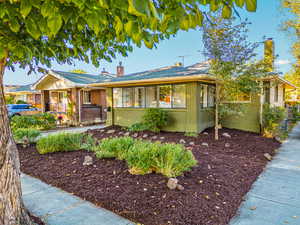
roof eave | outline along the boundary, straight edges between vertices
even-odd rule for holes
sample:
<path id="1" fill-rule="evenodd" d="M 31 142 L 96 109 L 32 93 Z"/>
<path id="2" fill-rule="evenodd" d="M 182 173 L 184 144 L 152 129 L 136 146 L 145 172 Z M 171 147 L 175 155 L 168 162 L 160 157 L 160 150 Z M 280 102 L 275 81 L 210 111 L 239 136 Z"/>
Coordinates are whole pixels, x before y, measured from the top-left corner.
<path id="1" fill-rule="evenodd" d="M 107 87 L 121 86 L 125 86 L 139 84 L 150 84 L 157 83 L 176 82 L 197 81 L 202 80 L 213 81 L 217 80 L 215 78 L 209 75 L 205 74 L 203 74 L 199 75 L 184 76 L 172 77 L 157 78 L 147 79 L 137 80 L 117 81 L 110 82 L 94 83 L 89 85 L 94 87 L 98 86 Z"/>

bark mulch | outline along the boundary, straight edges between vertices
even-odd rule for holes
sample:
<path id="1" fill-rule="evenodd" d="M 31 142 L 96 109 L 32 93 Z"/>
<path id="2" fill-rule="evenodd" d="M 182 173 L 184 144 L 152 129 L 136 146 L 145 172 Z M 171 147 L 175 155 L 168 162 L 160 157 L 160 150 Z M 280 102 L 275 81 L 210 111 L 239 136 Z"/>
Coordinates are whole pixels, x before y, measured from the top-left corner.
<path id="1" fill-rule="evenodd" d="M 144 139 L 157 140 L 164 142 L 174 142 L 179 143 L 182 138 L 186 143 L 186 147 L 192 150 L 199 164 L 190 171 L 179 177 L 179 183 L 184 186 L 184 191 L 169 190 L 166 185 L 168 179 L 159 174 L 133 175 L 129 173 L 125 162 L 111 159 L 96 159 L 93 153 L 81 150 L 72 152 L 39 155 L 34 146 L 23 149 L 19 147 L 21 170 L 25 173 L 38 178 L 49 184 L 56 186 L 114 212 L 133 221 L 148 225 L 166 225 L 170 224 L 183 225 L 223 225 L 228 224 L 230 220 L 236 213 L 239 206 L 243 200 L 243 196 L 248 192 L 252 184 L 263 170 L 267 162 L 264 153 L 274 154 L 280 143 L 273 139 L 267 139 L 253 133 L 227 129 L 221 129 L 220 134 L 225 132 L 231 135 L 231 138 L 220 135 L 220 140 L 214 141 L 213 129 L 209 129 L 197 137 L 186 137 L 183 133 L 173 132 L 162 132 L 158 134 L 150 132 L 132 132 L 128 135 L 140 138 L 145 134 Z M 119 127 L 115 126 L 99 130 L 89 130 L 88 132 L 98 139 L 115 136 L 123 136 L 126 132 Z M 93 156 L 94 162 L 93 166 L 82 166 L 85 155 Z M 113 134 L 107 134 L 109 130 L 115 130 Z M 207 148 L 203 143 L 209 144 Z"/>

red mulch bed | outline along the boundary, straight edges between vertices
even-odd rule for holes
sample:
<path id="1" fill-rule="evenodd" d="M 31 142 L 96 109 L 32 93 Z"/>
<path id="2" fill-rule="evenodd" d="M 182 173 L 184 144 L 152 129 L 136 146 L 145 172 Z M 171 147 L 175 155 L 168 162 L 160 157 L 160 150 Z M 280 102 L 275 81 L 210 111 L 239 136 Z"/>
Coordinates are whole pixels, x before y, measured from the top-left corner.
<path id="1" fill-rule="evenodd" d="M 129 133 L 133 136 L 141 137 L 146 133 L 149 137 L 143 139 L 150 139 L 154 136 L 165 138 L 162 142 L 179 142 L 181 138 L 187 142 L 186 146 L 191 149 L 199 162 L 197 166 L 182 176 L 178 177 L 179 181 L 184 187 L 184 191 L 170 190 L 166 187 L 167 178 L 159 174 L 133 175 L 129 173 L 125 162 L 111 159 L 96 159 L 92 152 L 82 151 L 39 155 L 34 146 L 25 149 L 19 148 L 21 164 L 21 170 L 25 173 L 38 178 L 48 183 L 63 189 L 131 220 L 147 225 L 162 225 L 166 224 L 187 225 L 223 225 L 228 224 L 230 220 L 236 213 L 239 206 L 243 200 L 243 196 L 248 192 L 252 184 L 268 162 L 263 155 L 267 153 L 274 155 L 275 151 L 281 144 L 275 140 L 265 138 L 253 133 L 227 129 L 222 129 L 220 133 L 226 132 L 230 134 L 231 138 L 220 136 L 220 140 L 214 141 L 213 129 L 209 129 L 206 134 L 202 134 L 197 137 L 186 137 L 183 133 L 173 132 L 162 132 L 158 134 L 150 132 Z M 87 131 L 99 139 L 106 137 L 121 136 L 127 132 L 116 126 L 98 130 Z M 91 166 L 82 166 L 83 160 L 86 155 L 92 156 L 95 163 Z M 107 130 L 115 129 L 114 134 L 107 134 Z M 204 142 L 208 143 L 209 147 L 201 145 Z M 190 146 L 190 142 L 195 142 L 194 146 Z M 224 147 L 227 142 L 231 147 Z"/>

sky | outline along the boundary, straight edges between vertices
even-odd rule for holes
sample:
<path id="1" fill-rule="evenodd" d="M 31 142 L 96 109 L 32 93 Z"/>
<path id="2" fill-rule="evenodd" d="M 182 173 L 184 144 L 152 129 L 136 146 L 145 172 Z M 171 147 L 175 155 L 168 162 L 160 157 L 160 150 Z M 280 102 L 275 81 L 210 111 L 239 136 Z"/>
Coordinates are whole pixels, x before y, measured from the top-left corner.
<path id="1" fill-rule="evenodd" d="M 163 67 L 173 65 L 177 62 L 182 62 L 182 57 L 178 56 L 184 56 L 184 67 L 206 60 L 201 53 L 203 47 L 201 38 L 202 34 L 198 28 L 197 30 L 181 31 L 174 37 L 159 43 L 156 49 L 148 49 L 144 47 L 139 48 L 135 47 L 133 52 L 129 53 L 127 57 L 118 56 L 110 63 L 103 60 L 99 68 L 95 68 L 92 64 L 87 64 L 83 62 L 76 62 L 74 66 L 53 64 L 51 70 L 69 71 L 75 69 L 81 69 L 91 74 L 98 74 L 104 69 L 111 73 L 116 73 L 116 67 L 120 60 L 125 68 L 125 74 Z M 258 4 L 257 11 L 254 13 L 246 12 L 246 10 L 238 10 L 242 19 L 247 19 L 252 23 L 249 27 L 249 41 L 254 42 L 259 42 L 263 40 L 263 36 L 274 39 L 275 45 L 275 54 L 278 55 L 276 62 L 276 66 L 278 70 L 284 73 L 289 71 L 293 58 L 290 52 L 290 47 L 292 44 L 292 39 L 284 32 L 280 29 L 282 21 L 287 16 L 280 7 L 280 0 L 257 0 Z M 27 75 L 27 71 L 19 68 L 14 72 L 7 69 L 4 76 L 4 84 L 17 84 L 21 85 L 33 83 L 43 75 L 39 73 L 35 74 Z M 263 58 L 263 43 L 257 50 L 258 58 Z"/>

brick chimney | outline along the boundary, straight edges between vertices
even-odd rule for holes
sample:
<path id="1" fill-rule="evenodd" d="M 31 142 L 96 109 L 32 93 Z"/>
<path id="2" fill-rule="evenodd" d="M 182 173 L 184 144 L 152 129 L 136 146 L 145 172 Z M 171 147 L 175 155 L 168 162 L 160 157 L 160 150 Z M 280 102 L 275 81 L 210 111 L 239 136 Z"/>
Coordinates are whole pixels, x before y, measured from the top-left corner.
<path id="1" fill-rule="evenodd" d="M 120 61 L 118 66 L 117 67 L 117 77 L 119 77 L 124 75 L 124 67 L 122 66 L 122 62 Z"/>
<path id="2" fill-rule="evenodd" d="M 268 38 L 264 43 L 264 60 L 267 65 L 268 65 L 268 69 L 270 72 L 274 71 L 274 62 L 275 56 L 274 52 L 275 52 L 274 42 L 272 38 Z"/>

